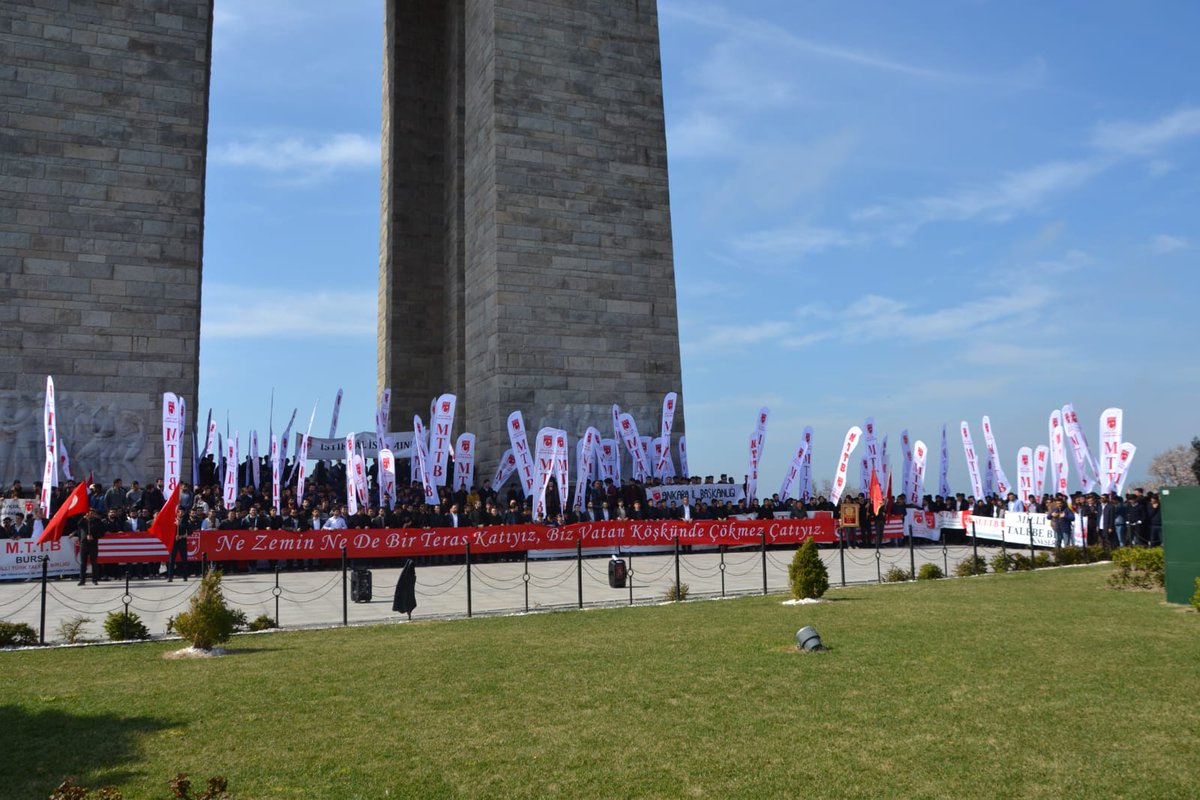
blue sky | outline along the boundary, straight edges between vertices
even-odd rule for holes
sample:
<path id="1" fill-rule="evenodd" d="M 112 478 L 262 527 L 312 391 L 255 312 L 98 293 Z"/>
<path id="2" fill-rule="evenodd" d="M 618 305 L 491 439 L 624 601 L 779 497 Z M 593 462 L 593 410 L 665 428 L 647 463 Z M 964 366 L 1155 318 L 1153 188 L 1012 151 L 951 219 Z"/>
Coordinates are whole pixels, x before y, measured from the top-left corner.
<path id="1" fill-rule="evenodd" d="M 1132 473 L 1141 477 L 1151 456 L 1199 434 L 1196 298 L 1200 296 L 1200 70 L 1200 5 L 1182 2 L 796 2 L 697 3 L 674 0 L 659 5 L 689 460 L 694 473 L 745 472 L 746 444 L 760 406 L 771 408 L 759 486 L 774 492 L 806 424 L 816 428 L 814 464 L 818 479 L 831 475 L 845 430 L 872 414 L 896 464 L 903 427 L 937 451 L 942 423 L 950 424 L 950 484 L 963 489 L 967 474 L 954 426 L 965 418 L 982 450 L 981 416 L 990 414 L 1006 472 L 1014 478 L 1017 448 L 1045 443 L 1049 411 L 1073 401 L 1094 449 L 1099 412 L 1112 405 L 1125 409 L 1125 438 L 1140 448 Z M 335 389 L 345 387 L 339 433 L 373 428 L 383 0 L 344 0 L 335 14 L 316 0 L 217 0 L 207 188 L 199 409 L 238 429 L 266 431 L 272 386 L 277 431 L 295 406 L 300 425 L 319 401 L 315 434 L 326 435 Z"/>

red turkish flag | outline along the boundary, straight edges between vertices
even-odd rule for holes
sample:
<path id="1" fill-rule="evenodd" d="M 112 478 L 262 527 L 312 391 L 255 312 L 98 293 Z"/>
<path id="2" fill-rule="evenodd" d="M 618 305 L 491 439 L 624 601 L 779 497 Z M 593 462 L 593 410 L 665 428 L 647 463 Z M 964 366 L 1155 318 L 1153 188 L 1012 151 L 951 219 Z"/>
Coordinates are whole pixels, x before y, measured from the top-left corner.
<path id="1" fill-rule="evenodd" d="M 176 530 L 175 518 L 179 503 L 180 484 L 177 484 L 162 509 L 157 513 L 148 529 L 148 533 L 161 541 L 166 549 L 170 552 L 173 546 Z"/>
<path id="2" fill-rule="evenodd" d="M 87 484 L 81 483 L 72 491 L 67 500 L 58 510 L 43 530 L 38 540 L 38 544 L 58 541 L 61 537 L 67 518 L 73 516 L 87 513 L 90 507 L 87 495 Z"/>
<path id="3" fill-rule="evenodd" d="M 869 496 L 873 511 L 877 514 L 883 503 L 882 489 L 875 471 L 871 469 L 871 474 L 869 488 Z"/>

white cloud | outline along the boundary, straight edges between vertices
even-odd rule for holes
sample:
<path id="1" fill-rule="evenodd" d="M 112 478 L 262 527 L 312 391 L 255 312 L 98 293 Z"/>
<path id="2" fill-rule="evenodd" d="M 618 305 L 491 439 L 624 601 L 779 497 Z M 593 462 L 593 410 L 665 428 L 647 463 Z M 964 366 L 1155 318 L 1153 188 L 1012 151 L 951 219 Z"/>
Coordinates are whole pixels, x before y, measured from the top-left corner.
<path id="1" fill-rule="evenodd" d="M 850 246 L 856 243 L 854 238 L 846 232 L 828 228 L 815 227 L 801 223 L 793 226 L 755 232 L 743 236 L 733 241 L 734 248 L 744 252 L 760 254 L 775 257 L 793 257 L 797 258 L 838 248 Z"/>
<path id="2" fill-rule="evenodd" d="M 302 338 L 375 338 L 377 333 L 376 315 L 377 297 L 374 292 L 358 291 L 282 291 L 259 288 L 206 283 L 203 290 L 202 313 L 202 331 L 205 338 L 231 339 L 275 337 Z"/>
<path id="3" fill-rule="evenodd" d="M 1152 237 L 1149 243 L 1149 248 L 1152 253 L 1163 255 L 1173 253 L 1191 248 L 1190 242 L 1184 238 L 1163 234 L 1159 234 Z"/>
<path id="4" fill-rule="evenodd" d="M 1127 156 L 1147 156 L 1180 139 L 1200 136 L 1200 108 L 1184 108 L 1147 123 L 1125 121 L 1100 123 L 1094 129 L 1091 142 L 1098 149 Z"/>
<path id="5" fill-rule="evenodd" d="M 233 166 L 254 168 L 277 173 L 291 173 L 298 177 L 319 178 L 341 170 L 378 168 L 382 160 L 379 140 L 352 133 L 338 133 L 323 140 L 311 141 L 292 136 L 272 137 L 263 135 L 254 137 L 247 141 L 237 141 L 216 145 L 209 154 L 215 163 Z"/>

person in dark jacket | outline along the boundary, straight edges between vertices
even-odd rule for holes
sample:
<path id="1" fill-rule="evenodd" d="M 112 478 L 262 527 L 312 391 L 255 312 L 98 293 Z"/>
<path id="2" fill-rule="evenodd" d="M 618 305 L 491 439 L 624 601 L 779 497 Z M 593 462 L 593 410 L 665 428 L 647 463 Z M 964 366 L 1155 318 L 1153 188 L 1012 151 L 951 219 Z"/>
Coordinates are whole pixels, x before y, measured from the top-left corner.
<path id="1" fill-rule="evenodd" d="M 1156 495 L 1152 495 L 1149 500 L 1149 504 L 1146 523 L 1150 546 L 1154 547 L 1162 545 L 1162 521 L 1161 510 L 1159 499 Z"/>
<path id="2" fill-rule="evenodd" d="M 1129 538 L 1129 544 L 1135 546 L 1144 546 L 1148 544 L 1149 536 L 1147 521 L 1147 513 L 1144 507 L 1139 503 L 1135 501 L 1126 503 L 1125 520 Z"/>
<path id="3" fill-rule="evenodd" d="M 407 559 L 400 574 L 394 595 L 393 610 L 399 613 L 406 613 L 411 620 L 411 613 L 416 608 L 415 585 L 415 566 L 412 559 Z"/>
<path id="4" fill-rule="evenodd" d="M 99 579 L 98 548 L 99 539 L 103 537 L 105 530 L 104 522 L 100 518 L 98 510 L 93 507 L 79 522 L 76 533 L 79 540 L 80 552 L 80 573 L 79 586 L 86 584 L 86 573 L 89 560 L 92 566 L 92 583 L 98 585 Z"/>

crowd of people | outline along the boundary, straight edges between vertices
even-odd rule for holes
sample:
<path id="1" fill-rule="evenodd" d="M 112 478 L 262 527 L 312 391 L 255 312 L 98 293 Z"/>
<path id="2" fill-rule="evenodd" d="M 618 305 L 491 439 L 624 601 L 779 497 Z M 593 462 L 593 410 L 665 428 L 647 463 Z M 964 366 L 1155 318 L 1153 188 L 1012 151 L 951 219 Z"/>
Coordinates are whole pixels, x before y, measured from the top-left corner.
<path id="1" fill-rule="evenodd" d="M 1062 541 L 1068 541 L 1076 514 L 1081 516 L 1088 543 L 1111 547 L 1161 544 L 1162 524 L 1158 496 L 1138 488 L 1123 497 L 1113 493 L 1046 495 L 1024 502 L 1014 494 L 987 497 L 926 495 L 913 505 L 903 494 L 878 498 L 879 506 L 863 493 L 844 495 L 836 506 L 824 494 L 806 499 L 773 497 L 704 502 L 651 500 L 654 487 L 685 484 L 735 484 L 729 475 L 641 481 L 598 479 L 585 485 L 583 502 L 577 512 L 574 486 L 562 504 L 553 477 L 547 490 L 544 514 L 535 516 L 533 500 L 526 498 L 514 478 L 498 489 L 487 480 L 469 490 L 441 487 L 437 505 L 426 504 L 421 483 L 408 481 L 407 466 L 401 465 L 397 496 L 391 506 L 381 504 L 373 465 L 368 472 L 369 502 L 350 509 L 343 462 L 317 462 L 300 494 L 293 483 L 282 488 L 277 512 L 273 501 L 269 460 L 263 458 L 256 471 L 248 460 L 240 466 L 235 502 L 226 504 L 212 456 L 201 461 L 198 484 L 181 483 L 175 527 L 179 543 L 195 530 L 274 530 L 298 532 L 329 529 L 470 527 L 535 523 L 562 525 L 585 521 L 630 520 L 697 520 L 801 518 L 824 512 L 847 524 L 838 524 L 849 546 L 880 546 L 887 517 L 903 517 L 909 508 L 933 512 L 970 512 L 973 516 L 998 517 L 1009 511 L 1048 513 Z M 84 560 L 95 555 L 97 541 L 108 533 L 145 531 L 166 502 L 162 478 L 144 485 L 115 478 L 108 487 L 95 482 L 87 488 L 90 514 L 68 521 L 68 530 L 80 536 Z M 37 538 L 44 522 L 36 509 L 21 519 L 2 519 L 1 538 Z M 65 481 L 51 491 L 51 515 L 76 487 L 73 481 Z M 7 494 L 11 498 L 38 497 L 41 487 L 37 483 L 27 490 L 16 480 Z M 175 557 L 167 572 L 172 577 Z"/>

